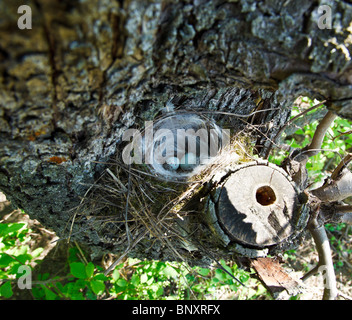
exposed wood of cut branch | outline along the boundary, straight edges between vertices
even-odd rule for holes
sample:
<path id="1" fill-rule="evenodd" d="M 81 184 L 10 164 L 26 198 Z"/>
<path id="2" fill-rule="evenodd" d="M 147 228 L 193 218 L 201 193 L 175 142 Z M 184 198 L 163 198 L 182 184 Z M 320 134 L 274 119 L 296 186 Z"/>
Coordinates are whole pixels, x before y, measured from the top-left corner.
<path id="1" fill-rule="evenodd" d="M 273 165 L 258 165 L 255 163 L 249 163 L 232 173 L 222 187 L 217 208 L 219 221 L 227 234 L 233 239 L 247 245 L 261 248 L 267 246 L 276 244 L 291 236 L 294 233 L 296 220 L 299 215 L 297 206 L 298 200 L 298 196 L 294 187 L 286 175 Z"/>

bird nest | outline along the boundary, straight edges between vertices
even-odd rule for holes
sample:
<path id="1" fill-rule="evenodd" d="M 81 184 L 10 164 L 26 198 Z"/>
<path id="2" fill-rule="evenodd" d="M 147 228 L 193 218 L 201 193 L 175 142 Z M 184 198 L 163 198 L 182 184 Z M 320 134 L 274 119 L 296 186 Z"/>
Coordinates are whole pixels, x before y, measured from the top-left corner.
<path id="1" fill-rule="evenodd" d="M 147 128 L 142 132 L 142 137 L 134 147 L 141 148 L 144 160 L 150 150 L 160 150 L 163 140 L 160 134 L 161 129 L 169 128 L 174 138 L 177 134 L 177 129 L 182 128 L 196 133 L 203 129 L 210 134 L 205 138 L 195 139 L 195 149 L 193 150 L 175 140 L 171 148 L 167 148 L 164 154 L 160 153 L 164 159 L 177 156 L 181 159 L 192 150 L 198 159 L 188 167 L 172 168 L 161 163 L 132 163 L 126 164 L 123 157 L 126 144 L 121 144 L 117 158 L 109 163 L 108 167 L 88 190 L 73 220 L 85 219 L 90 227 L 94 229 L 101 247 L 112 253 L 119 254 L 121 258 L 127 255 L 141 258 L 149 252 L 148 256 L 157 259 L 196 261 L 200 264 L 207 264 L 216 257 L 224 256 L 222 250 L 228 251 L 215 238 L 207 223 L 203 210 L 208 196 L 214 186 L 213 181 L 221 181 L 219 177 L 213 178 L 216 173 L 226 174 L 232 167 L 252 159 L 248 152 L 250 139 L 248 133 L 241 132 L 228 139 L 225 145 L 223 132 L 214 122 L 194 114 L 182 114 L 177 116 L 173 115 L 159 119 L 155 124 L 153 129 L 156 134 L 149 146 L 145 139 Z M 206 155 L 204 145 L 214 142 L 215 138 L 219 139 L 216 144 L 216 153 L 211 148 Z"/>

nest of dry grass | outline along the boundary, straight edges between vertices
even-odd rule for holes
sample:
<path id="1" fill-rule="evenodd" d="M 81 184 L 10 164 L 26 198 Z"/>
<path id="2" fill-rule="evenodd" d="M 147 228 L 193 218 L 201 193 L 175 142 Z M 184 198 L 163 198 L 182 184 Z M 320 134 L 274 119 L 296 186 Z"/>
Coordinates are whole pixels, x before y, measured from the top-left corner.
<path id="1" fill-rule="evenodd" d="M 120 255 L 119 259 L 109 268 L 108 272 L 127 255 L 136 256 L 149 250 L 152 256 L 160 252 L 167 253 L 167 257 L 154 256 L 158 259 L 192 261 L 207 260 L 206 264 L 219 255 L 219 249 L 210 230 L 202 219 L 202 212 L 203 200 L 215 186 L 214 181 L 219 181 L 219 176 L 214 179 L 214 175 L 224 174 L 237 164 L 251 160 L 247 138 L 240 141 L 234 136 L 230 143 L 224 148 L 207 165 L 199 167 L 191 177 L 184 181 L 171 182 L 153 174 L 152 170 L 146 165 L 126 165 L 119 159 L 109 163 L 108 167 L 88 190 L 80 205 L 76 210 L 71 223 L 71 231 L 73 224 L 85 219 L 94 230 L 107 251 Z M 146 247 L 142 250 L 137 247 L 142 244 Z"/>

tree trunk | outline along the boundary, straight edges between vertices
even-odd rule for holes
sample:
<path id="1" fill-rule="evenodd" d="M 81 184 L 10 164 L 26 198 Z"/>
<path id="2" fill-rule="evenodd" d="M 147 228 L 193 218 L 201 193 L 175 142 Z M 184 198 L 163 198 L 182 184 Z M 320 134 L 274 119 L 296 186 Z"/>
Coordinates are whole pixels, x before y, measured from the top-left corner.
<path id="1" fill-rule="evenodd" d="M 57 232 L 60 237 L 74 239 L 89 246 L 96 256 L 108 249 L 120 253 L 135 245 L 135 255 L 151 258 L 168 258 L 170 253 L 154 243 L 153 237 L 142 238 L 148 231 L 142 230 L 131 238 L 125 236 L 125 244 L 107 244 L 90 217 L 76 211 L 92 185 L 96 183 L 106 168 L 120 156 L 123 133 L 130 127 L 143 128 L 147 120 L 153 121 L 171 101 L 175 110 L 192 110 L 196 112 L 212 112 L 216 121 L 238 133 L 245 127 L 243 121 L 256 126 L 258 152 L 263 155 L 274 136 L 288 119 L 293 101 L 301 94 L 326 101 L 329 109 L 341 116 L 352 119 L 352 93 L 351 36 L 352 6 L 344 1 L 331 1 L 332 29 L 319 29 L 319 1 L 218 1 L 173 2 L 169 1 L 124 1 L 94 0 L 80 1 L 38 0 L 26 1 L 2 0 L 0 6 L 0 188 L 12 203 Z M 19 29 L 18 24 L 18 6 L 28 4 L 32 11 L 32 29 Z M 130 198 L 126 202 L 114 203 L 120 213 L 126 211 Z M 131 175 L 119 188 L 126 193 L 130 190 Z M 112 230 L 113 235 L 128 225 L 122 223 L 122 227 Z M 183 228 L 187 229 L 187 219 L 183 219 Z M 118 186 L 120 180 L 113 171 L 115 179 Z M 229 117 L 223 113 L 230 113 L 238 116 Z M 198 259 L 195 254 L 188 259 Z"/>

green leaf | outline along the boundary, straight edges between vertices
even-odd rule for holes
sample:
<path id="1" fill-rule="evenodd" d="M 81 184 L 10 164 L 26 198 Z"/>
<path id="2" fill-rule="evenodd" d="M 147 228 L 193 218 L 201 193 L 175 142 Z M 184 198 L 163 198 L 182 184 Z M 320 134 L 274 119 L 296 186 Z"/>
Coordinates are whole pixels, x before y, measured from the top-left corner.
<path id="1" fill-rule="evenodd" d="M 26 253 L 25 254 L 21 254 L 16 256 L 16 258 L 21 264 L 25 264 L 26 262 L 31 260 L 32 259 L 31 255 L 30 255 Z"/>
<path id="2" fill-rule="evenodd" d="M 83 300 L 84 298 L 83 293 L 80 291 L 85 288 L 87 284 L 86 281 L 79 279 L 74 282 L 70 282 L 65 285 L 64 288 L 65 295 L 69 298 L 73 300 Z"/>
<path id="3" fill-rule="evenodd" d="M 14 262 L 15 260 L 10 256 L 6 254 L 0 254 L 0 268 L 4 268 L 10 265 L 10 263 Z"/>
<path id="4" fill-rule="evenodd" d="M 8 275 L 9 274 L 17 275 L 18 274 L 18 270 L 19 268 L 22 264 L 16 261 L 15 261 L 7 271 Z"/>
<path id="5" fill-rule="evenodd" d="M 0 288 L 0 295 L 6 298 L 10 298 L 13 294 L 12 288 L 11 286 L 11 282 L 9 281 L 5 282 Z"/>
<path id="6" fill-rule="evenodd" d="M 156 292 L 156 296 L 158 297 L 163 295 L 164 291 L 163 287 L 161 286 L 160 285 Z"/>
<path id="7" fill-rule="evenodd" d="M 120 274 L 118 269 L 115 269 L 112 274 L 112 278 L 115 283 L 120 277 Z"/>
<path id="8" fill-rule="evenodd" d="M 92 276 L 94 272 L 95 267 L 93 263 L 91 262 L 89 262 L 85 267 L 85 271 L 88 278 L 92 277 Z"/>
<path id="9" fill-rule="evenodd" d="M 154 277 L 150 277 L 146 283 L 148 284 L 146 285 L 151 285 L 154 281 Z"/>
<path id="10" fill-rule="evenodd" d="M 44 286 L 43 289 L 44 287 L 45 296 L 46 300 L 55 300 L 58 296 L 58 295 L 51 291 L 51 290 Z"/>
<path id="11" fill-rule="evenodd" d="M 126 287 L 128 283 L 127 281 L 123 279 L 119 279 L 116 283 L 118 286 L 122 287 Z"/>
<path id="12" fill-rule="evenodd" d="M 77 255 L 79 252 L 77 248 L 78 247 L 73 247 L 69 249 L 69 252 L 68 263 L 77 262 L 79 261 L 77 260 L 79 260 Z"/>
<path id="13" fill-rule="evenodd" d="M 220 269 L 216 269 L 215 272 L 215 278 L 216 278 L 220 281 L 225 281 L 227 277 L 225 273 Z"/>
<path id="14" fill-rule="evenodd" d="M 37 287 L 33 287 L 32 289 L 32 293 L 34 297 L 34 298 L 39 299 L 40 299 L 44 298 L 45 294 L 44 290 L 40 287 L 39 286 Z"/>
<path id="15" fill-rule="evenodd" d="M 49 279 L 50 275 L 50 273 L 45 273 L 43 274 L 39 274 L 38 276 L 38 280 L 40 280 L 44 281 Z"/>
<path id="16" fill-rule="evenodd" d="M 103 293 L 105 289 L 105 285 L 103 281 L 97 280 L 92 280 L 90 283 L 91 288 L 93 292 L 97 295 L 101 294 Z"/>
<path id="17" fill-rule="evenodd" d="M 148 275 L 145 273 L 143 273 L 140 278 L 140 282 L 143 283 L 147 282 L 148 280 Z"/>
<path id="18" fill-rule="evenodd" d="M 239 277 L 241 282 L 243 282 L 243 283 L 248 281 L 250 277 L 251 276 L 247 273 L 244 273 L 239 276 L 241 277 Z"/>
<path id="19" fill-rule="evenodd" d="M 232 274 L 232 271 L 230 267 L 228 266 L 227 265 L 225 261 L 223 260 L 220 261 L 220 262 L 223 268 L 227 271 Z"/>
<path id="20" fill-rule="evenodd" d="M 198 268 L 198 274 L 200 274 L 202 276 L 208 276 L 210 272 L 210 269 L 206 268 L 200 268 L 202 267 Z"/>
<path id="21" fill-rule="evenodd" d="M 228 286 L 230 287 L 229 288 L 234 291 L 236 292 L 238 289 L 238 284 L 232 284 Z"/>
<path id="22" fill-rule="evenodd" d="M 7 236 L 12 233 L 14 233 L 22 229 L 26 224 L 24 223 L 11 223 L 7 224 L 1 224 L 0 227 L 0 236 Z"/>
<path id="23" fill-rule="evenodd" d="M 70 271 L 73 276 L 80 279 L 84 279 L 87 278 L 86 269 L 85 271 L 85 266 L 83 263 L 79 262 L 74 262 L 70 264 Z"/>
<path id="24" fill-rule="evenodd" d="M 130 282 L 131 282 L 132 285 L 136 287 L 137 286 L 140 284 L 140 279 L 138 275 L 134 274 L 131 278 Z"/>
<path id="25" fill-rule="evenodd" d="M 96 273 L 98 274 L 94 275 L 93 279 L 96 280 L 107 281 L 110 279 L 102 273 Z"/>
<path id="26" fill-rule="evenodd" d="M 166 266 L 162 271 L 162 275 L 163 274 L 168 277 L 175 278 L 177 278 L 179 274 L 174 268 L 170 266 Z"/>

